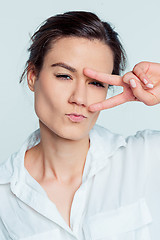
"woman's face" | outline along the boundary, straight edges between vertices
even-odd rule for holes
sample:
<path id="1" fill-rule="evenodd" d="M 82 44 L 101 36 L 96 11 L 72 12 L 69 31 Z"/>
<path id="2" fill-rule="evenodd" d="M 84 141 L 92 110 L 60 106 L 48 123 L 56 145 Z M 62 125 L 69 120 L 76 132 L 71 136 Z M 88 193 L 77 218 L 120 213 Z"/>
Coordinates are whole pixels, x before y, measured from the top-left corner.
<path id="1" fill-rule="evenodd" d="M 46 55 L 44 59 L 43 65 L 37 80 L 34 74 L 28 74 L 28 82 L 34 82 L 34 90 L 32 89 L 35 93 L 35 110 L 41 124 L 43 124 L 52 132 L 62 138 L 73 140 L 79 140 L 89 135 L 89 132 L 95 123 L 99 115 L 99 112 L 91 112 L 87 109 L 91 104 L 102 101 L 106 98 L 108 86 L 107 84 L 101 83 L 84 75 L 83 70 L 86 67 L 102 72 L 111 74 L 113 69 L 113 55 L 111 49 L 101 41 L 97 40 L 91 40 L 75 37 L 68 37 L 57 40 L 57 41 Z M 76 117 L 75 114 L 84 116 Z"/>

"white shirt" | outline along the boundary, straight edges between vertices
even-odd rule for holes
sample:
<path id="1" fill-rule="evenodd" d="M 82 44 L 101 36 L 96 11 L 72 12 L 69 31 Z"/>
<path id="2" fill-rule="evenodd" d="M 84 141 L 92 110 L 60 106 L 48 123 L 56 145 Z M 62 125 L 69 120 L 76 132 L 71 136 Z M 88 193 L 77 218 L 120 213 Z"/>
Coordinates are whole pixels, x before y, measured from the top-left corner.
<path id="1" fill-rule="evenodd" d="M 152 130 L 146 130 L 137 132 L 134 136 L 125 137 L 113 133 L 102 127 L 95 125 L 90 132 L 90 147 L 87 155 L 82 178 L 82 184 L 76 192 L 72 203 L 70 219 L 71 228 L 69 227 L 59 212 L 55 205 L 48 197 L 45 191 L 41 186 L 28 172 L 24 166 L 24 157 L 26 150 L 36 145 L 40 142 L 40 129 L 38 129 L 30 135 L 17 152 L 12 154 L 0 167 L 0 240 L 52 240 L 50 239 L 60 240 L 147 240 L 151 239 L 160 240 L 160 183 L 159 179 L 160 155 L 160 131 Z"/>

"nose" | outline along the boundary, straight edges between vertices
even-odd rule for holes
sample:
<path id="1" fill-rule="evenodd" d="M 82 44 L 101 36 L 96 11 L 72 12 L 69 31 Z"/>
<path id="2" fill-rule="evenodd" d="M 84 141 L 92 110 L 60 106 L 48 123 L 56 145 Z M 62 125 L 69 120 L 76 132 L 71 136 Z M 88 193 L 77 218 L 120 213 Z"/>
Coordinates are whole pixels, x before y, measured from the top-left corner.
<path id="1" fill-rule="evenodd" d="M 74 85 L 69 99 L 69 103 L 75 104 L 79 106 L 87 106 L 87 90 L 85 84 L 86 83 L 82 81 L 80 82 L 80 81 L 78 82 Z"/>

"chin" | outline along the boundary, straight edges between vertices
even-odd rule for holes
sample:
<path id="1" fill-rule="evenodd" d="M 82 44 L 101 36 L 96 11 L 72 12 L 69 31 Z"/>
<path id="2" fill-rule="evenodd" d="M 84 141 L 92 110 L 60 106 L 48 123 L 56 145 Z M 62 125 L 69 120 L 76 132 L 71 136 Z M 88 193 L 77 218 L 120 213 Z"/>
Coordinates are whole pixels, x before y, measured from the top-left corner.
<path id="1" fill-rule="evenodd" d="M 84 130 L 84 128 L 79 126 L 69 127 L 67 125 L 66 129 L 64 126 L 64 128 L 60 128 L 62 129 L 56 133 L 58 136 L 64 139 L 66 139 L 76 141 L 81 140 L 85 138 L 89 135 L 90 128 L 85 128 Z"/>

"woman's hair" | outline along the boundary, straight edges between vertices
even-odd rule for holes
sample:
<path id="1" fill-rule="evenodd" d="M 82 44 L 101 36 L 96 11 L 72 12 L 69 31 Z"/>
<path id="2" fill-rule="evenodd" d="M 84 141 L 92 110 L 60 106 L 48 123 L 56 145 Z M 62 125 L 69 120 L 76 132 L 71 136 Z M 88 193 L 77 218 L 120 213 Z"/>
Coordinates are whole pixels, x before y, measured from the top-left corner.
<path id="1" fill-rule="evenodd" d="M 49 18 L 45 21 L 42 24 L 36 32 L 31 36 L 32 43 L 28 50 L 30 53 L 28 61 L 26 63 L 25 69 L 22 74 L 19 83 L 22 82 L 28 70 L 29 70 L 34 66 L 38 77 L 43 65 L 44 58 L 49 50 L 53 47 L 54 42 L 59 39 L 65 37 L 78 37 L 85 38 L 91 40 L 95 39 L 104 42 L 108 46 L 109 46 L 113 53 L 114 57 L 114 65 L 112 74 L 120 75 L 122 70 L 124 71 L 126 64 L 126 54 L 124 49 L 118 37 L 118 33 L 114 31 L 114 30 L 109 23 L 101 21 L 95 14 L 91 12 L 81 11 L 70 11 L 63 14 L 58 14 Z"/>

